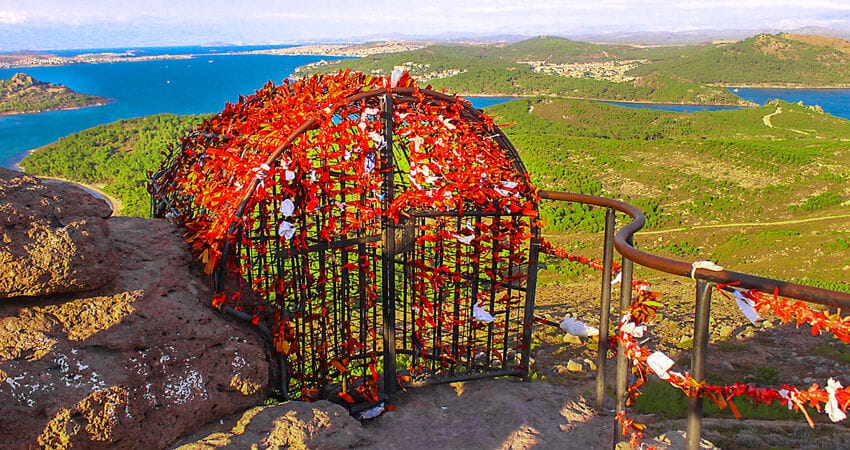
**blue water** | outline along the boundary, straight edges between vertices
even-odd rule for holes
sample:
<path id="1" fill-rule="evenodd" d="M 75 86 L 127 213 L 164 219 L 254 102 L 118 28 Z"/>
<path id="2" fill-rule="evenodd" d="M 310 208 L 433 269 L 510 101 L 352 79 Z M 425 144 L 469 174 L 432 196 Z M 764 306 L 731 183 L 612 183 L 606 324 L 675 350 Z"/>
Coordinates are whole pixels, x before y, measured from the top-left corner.
<path id="1" fill-rule="evenodd" d="M 511 97 L 495 96 L 481 97 L 469 96 L 464 98 L 469 100 L 475 108 L 482 109 L 499 104 L 503 103 L 520 98 L 521 97 Z"/>
<path id="2" fill-rule="evenodd" d="M 842 118 L 850 120 L 850 89 L 777 89 L 755 88 L 735 88 L 730 90 L 741 98 L 763 105 L 769 100 L 778 99 L 794 103 L 802 101 L 805 105 L 819 105 L 827 113 Z M 712 106 L 694 105 L 660 104 L 611 102 L 602 102 L 609 104 L 626 107 L 678 112 L 719 111 L 740 108 L 733 106 Z"/>
<path id="3" fill-rule="evenodd" d="M 801 101 L 806 105 L 819 105 L 826 113 L 846 119 L 850 119 L 850 89 L 773 89 L 751 88 L 736 88 L 732 92 L 745 99 L 763 105 L 768 101 L 774 99 L 780 99 L 789 102 L 796 103 Z"/>
<path id="4" fill-rule="evenodd" d="M 65 66 L 0 69 L 0 79 L 6 79 L 18 72 L 24 72 L 38 80 L 64 84 L 77 91 L 111 98 L 111 102 L 103 106 L 35 114 L 0 116 L 0 166 L 11 167 L 22 159 L 29 150 L 52 142 L 66 135 L 101 124 L 123 119 L 160 113 L 188 114 L 213 113 L 222 110 L 226 102 L 237 102 L 240 95 L 251 94 L 269 80 L 279 83 L 293 72 L 296 67 L 322 59 L 311 56 L 236 55 L 217 55 L 189 59 L 93 64 L 78 64 Z"/>
<path id="5" fill-rule="evenodd" d="M 223 45 L 207 45 L 203 46 L 179 46 L 157 47 L 131 47 L 111 48 L 77 49 L 51 50 L 43 52 L 60 56 L 70 57 L 82 54 L 99 53 L 122 53 L 129 52 L 137 56 L 170 55 L 201 55 L 220 54 L 236 52 L 246 52 L 258 50 L 264 50 L 280 48 L 293 47 L 290 45 L 263 45 L 245 46 Z"/>

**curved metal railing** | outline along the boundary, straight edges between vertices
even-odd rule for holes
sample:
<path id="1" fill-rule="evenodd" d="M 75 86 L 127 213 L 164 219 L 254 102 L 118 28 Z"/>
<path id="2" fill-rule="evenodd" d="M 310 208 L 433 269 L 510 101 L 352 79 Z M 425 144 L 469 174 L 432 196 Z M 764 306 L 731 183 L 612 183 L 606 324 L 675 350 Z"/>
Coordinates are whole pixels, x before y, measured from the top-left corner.
<path id="1" fill-rule="evenodd" d="M 622 257 L 620 310 L 625 310 L 630 306 L 634 263 L 670 274 L 696 279 L 695 320 L 693 334 L 693 350 L 690 375 L 698 382 L 705 381 L 705 364 L 709 333 L 710 298 L 712 285 L 735 283 L 737 288 L 755 290 L 772 295 L 776 293 L 781 296 L 832 307 L 850 309 L 850 294 L 727 270 L 712 271 L 693 267 L 692 263 L 651 254 L 637 249 L 633 243 L 633 237 L 645 224 L 645 215 L 633 205 L 612 199 L 583 194 L 544 190 L 539 193 L 542 199 L 606 207 L 606 218 L 600 317 L 600 328 L 596 388 L 596 409 L 601 412 L 604 399 L 606 357 L 608 346 L 608 336 L 611 293 L 611 271 L 614 248 Z M 688 449 L 699 449 L 702 415 L 702 398 L 692 398 L 689 405 L 687 423 Z M 621 347 L 617 357 L 616 412 L 624 411 L 627 385 L 628 363 Z M 630 216 L 633 220 L 614 233 L 616 211 Z"/>

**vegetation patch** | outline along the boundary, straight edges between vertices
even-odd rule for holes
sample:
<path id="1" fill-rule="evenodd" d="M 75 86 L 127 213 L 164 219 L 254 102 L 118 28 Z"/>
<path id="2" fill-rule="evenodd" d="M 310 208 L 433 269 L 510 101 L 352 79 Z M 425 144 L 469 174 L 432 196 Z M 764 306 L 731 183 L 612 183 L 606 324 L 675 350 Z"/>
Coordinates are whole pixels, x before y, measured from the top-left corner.
<path id="1" fill-rule="evenodd" d="M 203 116 L 178 116 L 171 113 L 119 121 L 99 126 L 73 134 L 38 149 L 26 157 L 20 164 L 23 170 L 38 175 L 62 178 L 86 184 L 96 185 L 106 193 L 119 199 L 123 206 L 122 215 L 148 217 L 150 201 L 147 189 L 151 172 L 159 167 L 163 152 L 170 146 L 178 144 L 180 137 L 202 120 Z"/>

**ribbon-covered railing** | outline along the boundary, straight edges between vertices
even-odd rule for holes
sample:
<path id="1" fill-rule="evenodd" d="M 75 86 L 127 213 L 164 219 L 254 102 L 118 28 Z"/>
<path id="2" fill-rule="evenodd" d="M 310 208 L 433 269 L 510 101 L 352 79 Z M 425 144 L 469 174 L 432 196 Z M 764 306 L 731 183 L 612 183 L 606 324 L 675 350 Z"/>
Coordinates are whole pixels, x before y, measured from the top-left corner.
<path id="1" fill-rule="evenodd" d="M 662 305 L 660 293 L 653 291 L 648 282 L 632 279 L 631 265 L 635 263 L 653 269 L 698 280 L 702 283 L 709 283 L 729 300 L 734 300 L 747 318 L 754 322 L 760 314 L 772 314 L 784 323 L 809 324 L 813 336 L 828 332 L 845 343 L 850 343 L 850 317 L 842 315 L 841 310 L 850 307 L 850 294 L 730 271 L 707 261 L 689 263 L 642 252 L 632 245 L 633 235 L 644 226 L 644 214 L 634 206 L 614 200 L 582 194 L 548 191 L 540 191 L 541 199 L 596 205 L 629 215 L 633 220 L 621 228 L 615 235 L 606 230 L 606 236 L 611 235 L 614 247 L 623 257 L 622 268 L 612 263 L 611 274 L 605 274 L 604 280 L 614 276 L 617 282 L 622 275 L 624 298 L 622 316 L 610 345 L 619 347 L 620 355 L 629 361 L 635 381 L 617 394 L 618 401 L 627 398 L 626 405 L 630 405 L 640 393 L 640 388 L 652 374 L 676 387 L 693 400 L 693 406 L 707 397 L 722 409 L 729 408 L 736 417 L 740 415 L 733 398 L 744 397 L 761 404 L 776 402 L 802 414 L 810 425 L 815 426 L 807 408 L 827 414 L 832 421 L 844 421 L 850 404 L 850 389 L 831 377 L 825 380 L 825 385 L 814 383 L 804 389 L 785 384 L 779 387 L 762 387 L 740 383 L 722 386 L 707 383 L 704 378 L 704 349 L 694 348 L 693 373 L 675 371 L 673 361 L 661 351 L 654 351 L 643 345 L 647 340 L 647 324 Z M 616 418 L 621 424 L 623 434 L 629 436 L 631 445 L 639 444 L 645 426 L 628 417 L 624 408 L 618 404 Z M 603 265 L 597 260 L 578 256 L 551 245 L 543 245 L 544 252 L 601 270 Z M 698 447 L 702 412 L 701 407 L 689 409 L 688 448 Z M 709 307 L 697 305 L 694 336 L 701 335 L 697 327 L 708 326 L 707 314 Z M 603 297 L 603 309 L 607 309 L 610 299 L 610 291 L 607 299 Z M 703 340 L 707 340 L 707 329 L 702 331 Z M 603 349 L 606 343 L 600 342 L 600 354 Z M 618 380 L 618 389 L 625 381 Z M 618 373 L 618 378 L 626 375 Z"/>

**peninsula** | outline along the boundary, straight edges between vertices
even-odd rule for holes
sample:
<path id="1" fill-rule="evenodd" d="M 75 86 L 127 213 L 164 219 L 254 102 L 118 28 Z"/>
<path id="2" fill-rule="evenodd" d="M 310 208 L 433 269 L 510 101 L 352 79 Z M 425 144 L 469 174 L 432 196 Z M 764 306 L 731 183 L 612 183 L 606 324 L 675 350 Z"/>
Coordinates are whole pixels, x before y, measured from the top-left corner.
<path id="1" fill-rule="evenodd" d="M 0 80 L 0 114 L 5 115 L 30 113 L 79 108 L 106 104 L 108 99 L 101 97 L 76 92 L 63 85 L 39 81 L 24 73 L 18 73 L 6 80 Z"/>

